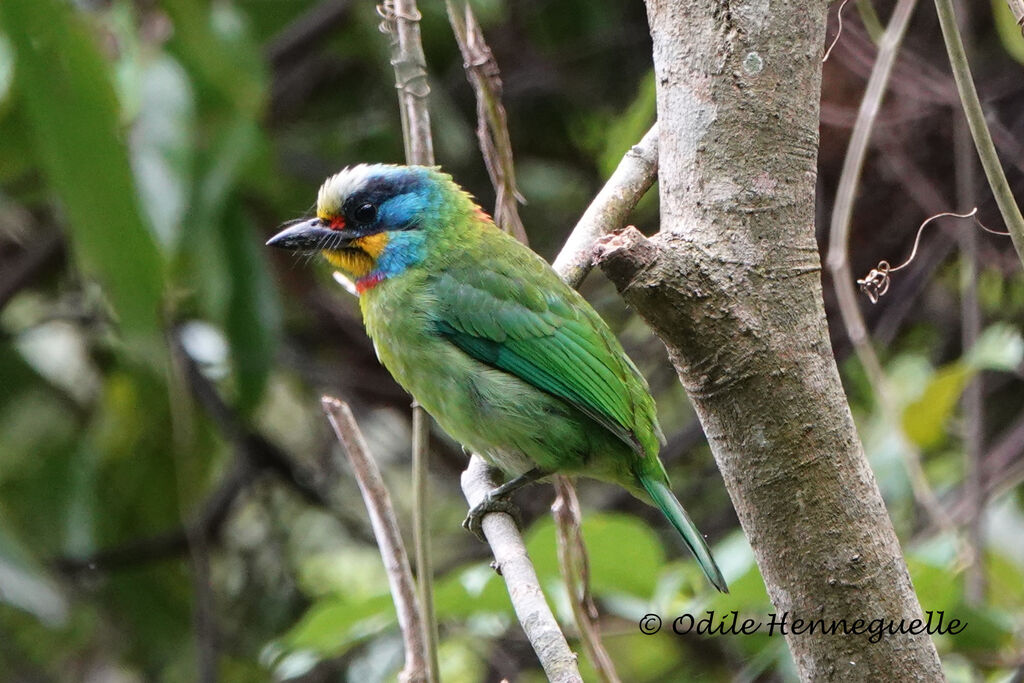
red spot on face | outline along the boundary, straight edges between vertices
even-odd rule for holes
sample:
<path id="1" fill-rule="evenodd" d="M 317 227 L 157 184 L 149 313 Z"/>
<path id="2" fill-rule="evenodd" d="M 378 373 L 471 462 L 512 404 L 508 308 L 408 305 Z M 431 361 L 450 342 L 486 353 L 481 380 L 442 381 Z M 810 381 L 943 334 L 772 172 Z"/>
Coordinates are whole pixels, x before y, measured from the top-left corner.
<path id="1" fill-rule="evenodd" d="M 356 280 L 355 285 L 357 292 L 361 294 L 368 290 L 372 289 L 386 279 L 385 275 L 379 272 L 377 272 Z"/>
<path id="2" fill-rule="evenodd" d="M 329 225 L 330 229 L 335 230 L 340 230 L 344 229 L 345 225 L 345 220 L 343 216 L 338 216 L 331 219 Z"/>

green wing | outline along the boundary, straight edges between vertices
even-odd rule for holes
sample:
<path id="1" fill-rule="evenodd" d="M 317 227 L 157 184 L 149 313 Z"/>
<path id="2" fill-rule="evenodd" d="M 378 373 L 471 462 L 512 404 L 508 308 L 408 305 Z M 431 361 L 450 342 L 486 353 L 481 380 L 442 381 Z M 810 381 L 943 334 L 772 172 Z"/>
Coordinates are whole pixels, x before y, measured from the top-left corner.
<path id="1" fill-rule="evenodd" d="M 648 386 L 605 323 L 582 297 L 563 283 L 545 262 L 520 244 L 503 240 L 501 259 L 477 259 L 477 268 L 449 267 L 435 276 L 432 289 L 438 301 L 436 331 L 467 354 L 484 363 L 514 375 L 544 391 L 567 401 L 630 446 L 641 457 L 657 452 L 661 436 Z"/>

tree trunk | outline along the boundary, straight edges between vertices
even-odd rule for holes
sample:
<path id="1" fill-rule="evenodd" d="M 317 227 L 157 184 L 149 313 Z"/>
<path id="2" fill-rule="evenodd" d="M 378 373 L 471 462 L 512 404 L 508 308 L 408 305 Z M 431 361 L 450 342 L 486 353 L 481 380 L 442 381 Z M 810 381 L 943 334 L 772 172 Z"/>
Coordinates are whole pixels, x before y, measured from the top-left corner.
<path id="1" fill-rule="evenodd" d="M 788 613 L 788 619 L 857 621 L 923 619 L 892 524 L 858 439 L 831 350 L 822 299 L 820 262 L 813 229 L 821 64 L 826 4 L 800 1 L 647 0 L 658 89 L 657 104 L 660 129 L 661 232 L 649 240 L 633 230 L 605 240 L 598 261 L 626 299 L 660 336 L 698 413 L 778 614 Z M 861 636 L 827 635 L 817 632 L 786 635 L 802 680 L 941 680 L 944 675 L 929 635 L 887 634 L 876 644 Z"/>

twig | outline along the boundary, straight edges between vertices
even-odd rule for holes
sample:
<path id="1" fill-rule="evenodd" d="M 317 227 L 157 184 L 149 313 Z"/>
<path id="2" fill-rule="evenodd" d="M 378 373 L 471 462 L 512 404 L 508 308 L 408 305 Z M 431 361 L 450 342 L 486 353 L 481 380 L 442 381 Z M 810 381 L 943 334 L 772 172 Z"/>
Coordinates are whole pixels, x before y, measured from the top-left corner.
<path id="1" fill-rule="evenodd" d="M 658 126 L 656 122 L 637 144 L 626 153 L 613 173 L 579 220 L 553 264 L 555 270 L 571 287 L 578 287 L 592 267 L 592 249 L 599 237 L 624 227 L 630 212 L 656 180 L 658 172 Z"/>
<path id="2" fill-rule="evenodd" d="M 606 683 L 619 683 L 619 679 L 612 661 L 602 643 L 597 622 L 598 613 L 589 588 L 589 565 L 580 525 L 582 515 L 574 487 L 568 478 L 560 475 L 554 478 L 554 485 L 557 492 L 557 497 L 551 508 L 556 524 L 560 570 L 568 595 L 581 640 L 591 662 L 602 681 Z"/>
<path id="3" fill-rule="evenodd" d="M 964 417 L 964 488 L 970 513 L 965 526 L 965 599 L 969 605 L 978 606 L 983 603 L 986 587 L 984 552 L 984 519 L 985 497 L 982 459 L 985 439 L 984 374 L 979 372 L 967 382 L 961 400 Z M 978 294 L 978 235 L 973 229 L 959 234 L 961 278 L 961 347 L 965 352 L 974 347 L 981 333 L 982 317 Z M 976 203 L 975 189 L 976 163 L 969 129 L 964 118 L 954 109 L 954 163 L 958 205 L 963 208 Z M 965 37 L 965 52 L 971 52 L 969 24 L 971 16 L 967 3 L 960 1 L 961 19 Z"/>
<path id="4" fill-rule="evenodd" d="M 838 187 L 832 216 L 827 264 L 831 272 L 838 305 L 847 333 L 885 415 L 892 420 L 898 415 L 880 362 L 871 345 L 857 300 L 848 255 L 849 234 L 854 201 L 872 129 L 901 43 L 916 4 L 916 0 L 899 0 L 880 43 L 876 62 L 872 70 L 851 136 Z M 935 522 L 946 528 L 951 525 L 925 475 L 919 452 L 898 427 L 897 431 L 905 454 L 903 461 L 916 499 Z"/>
<path id="5" fill-rule="evenodd" d="M 505 109 L 501 101 L 502 83 L 498 67 L 469 3 L 446 0 L 449 19 L 463 58 L 466 74 L 475 91 L 477 103 L 477 137 L 496 196 L 494 219 L 498 226 L 525 243 L 526 233 L 518 212 L 518 203 L 525 202 L 516 185 L 512 150 Z M 456 5 L 463 7 L 461 13 Z"/>
<path id="6" fill-rule="evenodd" d="M 512 517 L 503 512 L 492 512 L 483 517 L 480 527 L 495 557 L 495 568 L 503 578 L 518 619 L 540 662 L 549 681 L 557 683 L 582 682 L 576 660 L 545 599 L 535 572 L 516 524 Z M 482 502 L 486 494 L 500 484 L 494 473 L 479 456 L 473 455 L 461 478 L 462 489 L 471 508 Z"/>
<path id="7" fill-rule="evenodd" d="M 424 638 L 425 629 L 421 619 L 422 614 L 407 556 L 387 489 L 348 405 L 333 397 L 322 396 L 322 405 L 339 441 L 344 447 L 367 509 L 384 564 L 405 648 L 405 665 L 398 680 L 409 682 L 424 682 L 428 680 L 428 660 Z"/>
<path id="8" fill-rule="evenodd" d="M 430 91 L 419 26 L 421 15 L 414 0 L 385 0 L 377 9 L 382 18 L 381 31 L 391 36 L 392 64 L 394 68 L 403 128 L 406 162 L 410 164 L 434 165 L 434 158 L 429 111 L 427 101 Z"/>
<path id="9" fill-rule="evenodd" d="M 189 534 L 188 543 L 192 572 L 191 578 L 195 594 L 195 602 L 193 618 L 193 626 L 195 633 L 195 646 L 197 650 L 197 680 L 201 683 L 214 683 L 218 680 L 219 650 L 218 646 L 220 638 L 216 621 L 216 605 L 214 592 L 210 582 L 209 547 L 202 533 Z"/>
<path id="10" fill-rule="evenodd" d="M 391 60 L 394 68 L 402 122 L 406 163 L 430 166 L 434 164 L 434 158 L 428 98 L 430 90 L 419 25 L 421 15 L 414 0 L 385 0 L 377 9 L 383 20 L 380 30 L 391 35 Z M 422 624 L 422 635 L 426 648 L 427 668 L 426 673 L 430 683 L 439 683 L 439 667 L 437 659 L 437 626 L 433 609 L 432 586 L 434 569 L 430 564 L 427 491 L 426 484 L 429 452 L 427 446 L 429 440 L 430 418 L 420 406 L 414 405 L 412 409 L 413 478 L 416 491 L 413 519 L 417 573 L 420 602 L 424 609 Z"/>
<path id="11" fill-rule="evenodd" d="M 429 667 L 430 681 L 441 681 L 437 656 L 438 634 L 432 587 L 433 569 L 429 531 L 428 498 L 429 493 L 428 482 L 429 435 L 430 437 L 429 416 L 418 404 L 414 403 L 412 413 L 412 444 L 413 498 L 414 522 L 413 527 L 414 549 L 417 570 L 416 577 L 420 601 L 423 611 L 424 636 Z"/>
<path id="12" fill-rule="evenodd" d="M 867 86 L 852 133 L 833 208 L 827 264 L 832 274 L 838 305 L 851 342 L 876 392 L 884 381 L 881 366 L 869 342 L 865 324 L 858 305 L 849 263 L 848 251 L 849 233 L 854 201 L 871 133 L 899 48 L 917 0 L 900 0 L 895 9 L 879 46 L 878 55 Z"/>
<path id="13" fill-rule="evenodd" d="M 966 118 L 990 187 L 1021 262 L 1024 266 L 1024 217 L 1014 198 L 1002 168 L 989 131 L 973 80 L 957 24 L 952 0 L 934 0 L 950 62 Z"/>
<path id="14" fill-rule="evenodd" d="M 872 41 L 877 45 L 883 35 L 884 29 L 872 3 L 872 0 L 857 0 L 856 5 L 862 21 L 867 32 Z"/>

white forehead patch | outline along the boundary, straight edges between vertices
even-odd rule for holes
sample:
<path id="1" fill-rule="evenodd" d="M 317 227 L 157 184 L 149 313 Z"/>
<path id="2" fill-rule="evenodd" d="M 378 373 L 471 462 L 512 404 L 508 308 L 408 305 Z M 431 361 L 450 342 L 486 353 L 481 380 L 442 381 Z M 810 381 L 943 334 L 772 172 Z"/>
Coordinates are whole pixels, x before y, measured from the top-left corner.
<path id="1" fill-rule="evenodd" d="M 333 216 L 340 212 L 345 199 L 361 187 L 371 178 L 379 174 L 386 167 L 378 164 L 358 164 L 358 165 L 346 168 L 334 175 L 327 178 L 321 186 L 318 192 L 317 205 L 317 212 L 320 217 Z"/>

